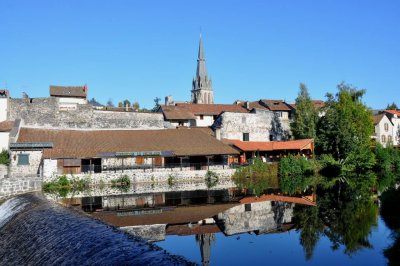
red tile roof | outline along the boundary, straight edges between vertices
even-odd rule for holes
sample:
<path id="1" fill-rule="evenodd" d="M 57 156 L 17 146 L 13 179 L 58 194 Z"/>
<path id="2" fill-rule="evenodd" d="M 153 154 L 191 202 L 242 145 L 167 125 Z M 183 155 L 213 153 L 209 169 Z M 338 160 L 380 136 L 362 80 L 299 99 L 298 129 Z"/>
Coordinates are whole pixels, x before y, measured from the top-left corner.
<path id="1" fill-rule="evenodd" d="M 400 111 L 394 110 L 385 110 L 384 112 L 391 113 L 389 114 L 397 115 L 400 119 Z"/>
<path id="2" fill-rule="evenodd" d="M 282 100 L 260 100 L 269 110 L 274 111 L 291 111 L 291 109 L 289 105 Z"/>
<path id="3" fill-rule="evenodd" d="M 245 141 L 225 139 L 223 142 L 234 146 L 238 148 L 243 151 L 263 151 L 286 150 L 296 150 L 313 149 L 314 140 L 312 139 L 293 140 L 289 141 L 270 141 L 266 142 L 252 141 Z"/>
<path id="4" fill-rule="evenodd" d="M 239 112 L 244 113 L 249 112 L 243 106 L 235 104 L 200 104 L 182 103 L 178 103 L 174 106 L 177 108 L 184 109 L 190 112 L 195 115 L 218 115 L 222 113 L 223 112 Z"/>
<path id="5" fill-rule="evenodd" d="M 325 106 L 325 102 L 321 100 L 311 100 L 315 108 L 321 108 Z M 298 108 L 297 107 L 295 103 L 293 104 L 288 104 L 294 109 Z"/>
<path id="6" fill-rule="evenodd" d="M 17 143 L 36 142 L 52 142 L 55 148 L 49 149 L 45 149 L 43 154 L 44 158 L 88 158 L 99 157 L 99 153 L 120 152 L 149 151 L 171 151 L 177 156 L 193 156 L 239 154 L 236 150 L 211 136 L 205 129 L 186 128 L 174 129 L 146 130 L 65 130 L 21 128 Z"/>
<path id="7" fill-rule="evenodd" d="M 11 120 L 7 120 L 0 122 L 0 132 L 8 132 L 12 130 L 13 126 L 15 121 Z"/>
<path id="8" fill-rule="evenodd" d="M 258 197 L 251 197 L 253 196 L 246 197 L 240 200 L 240 203 L 243 204 L 259 202 L 266 201 L 276 201 L 287 202 L 291 203 L 308 205 L 312 206 L 316 206 L 316 203 L 306 197 L 293 197 L 277 195 L 262 195 Z"/>
<path id="9" fill-rule="evenodd" d="M 161 105 L 161 110 L 166 120 L 195 120 L 196 118 L 194 114 L 186 108 L 183 106 L 169 106 L 163 105 L 162 107 Z"/>

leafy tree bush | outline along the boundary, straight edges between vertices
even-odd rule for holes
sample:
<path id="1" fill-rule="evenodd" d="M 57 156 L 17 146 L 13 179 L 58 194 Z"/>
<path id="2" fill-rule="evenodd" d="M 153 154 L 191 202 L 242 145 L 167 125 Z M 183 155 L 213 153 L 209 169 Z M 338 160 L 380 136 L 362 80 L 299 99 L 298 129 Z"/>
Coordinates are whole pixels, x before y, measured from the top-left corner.
<path id="1" fill-rule="evenodd" d="M 7 150 L 3 149 L 0 154 L 0 164 L 5 165 L 7 165 L 7 167 L 10 163 L 9 154 Z"/>
<path id="2" fill-rule="evenodd" d="M 245 188 L 252 189 L 254 194 L 261 195 L 266 189 L 271 188 L 278 188 L 279 186 L 277 178 L 277 164 L 269 164 L 265 163 L 259 158 L 255 158 L 254 163 L 248 166 L 239 168 L 236 171 L 233 177 L 235 184 L 240 188 Z"/>
<path id="3" fill-rule="evenodd" d="M 280 187 L 284 193 L 287 193 L 291 195 L 304 191 L 312 182 L 311 177 L 315 174 L 315 170 L 316 166 L 312 161 L 308 160 L 304 157 L 300 156 L 289 155 L 288 157 L 282 158 L 279 164 L 279 173 Z"/>

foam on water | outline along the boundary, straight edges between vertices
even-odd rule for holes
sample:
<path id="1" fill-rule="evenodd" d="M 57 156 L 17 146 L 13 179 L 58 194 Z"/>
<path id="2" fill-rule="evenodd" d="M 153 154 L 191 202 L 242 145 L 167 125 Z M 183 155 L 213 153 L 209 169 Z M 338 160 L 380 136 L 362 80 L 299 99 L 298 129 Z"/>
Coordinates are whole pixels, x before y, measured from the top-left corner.
<path id="1" fill-rule="evenodd" d="M 2 204 L 0 206 L 0 229 L 11 219 L 21 210 L 28 204 L 27 201 L 22 198 L 18 198 L 16 197 L 10 199 L 6 201 Z"/>

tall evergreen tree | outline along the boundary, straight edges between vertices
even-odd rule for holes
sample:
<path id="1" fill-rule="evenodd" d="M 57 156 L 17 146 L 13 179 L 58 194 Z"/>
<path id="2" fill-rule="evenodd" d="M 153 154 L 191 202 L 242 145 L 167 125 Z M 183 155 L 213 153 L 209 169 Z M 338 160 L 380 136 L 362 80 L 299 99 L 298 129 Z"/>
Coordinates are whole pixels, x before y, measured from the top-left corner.
<path id="1" fill-rule="evenodd" d="M 397 110 L 398 108 L 395 102 L 392 102 L 392 104 L 388 104 L 386 108 L 388 110 Z"/>
<path id="2" fill-rule="evenodd" d="M 318 117 L 317 112 L 314 106 L 310 96 L 307 88 L 305 84 L 300 83 L 300 89 L 298 95 L 296 99 L 296 109 L 293 123 L 291 124 L 291 128 L 293 135 L 295 139 L 305 139 L 310 138 L 314 139 L 316 136 L 316 122 Z"/>

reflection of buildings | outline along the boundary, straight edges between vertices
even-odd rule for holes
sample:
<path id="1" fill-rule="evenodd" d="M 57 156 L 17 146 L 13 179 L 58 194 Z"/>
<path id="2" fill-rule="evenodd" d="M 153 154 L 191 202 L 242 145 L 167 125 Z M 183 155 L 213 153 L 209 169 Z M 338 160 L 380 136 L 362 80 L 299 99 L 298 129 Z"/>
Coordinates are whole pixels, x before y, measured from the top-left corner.
<path id="1" fill-rule="evenodd" d="M 103 211 L 93 213 L 92 215 L 105 222 L 111 224 L 132 235 L 141 237 L 151 242 L 165 240 L 166 236 L 171 235 L 185 236 L 194 235 L 199 246 L 203 265 L 208 265 L 210 261 L 211 249 L 217 233 L 221 232 L 227 236 L 244 233 L 265 234 L 290 230 L 293 226 L 292 221 L 294 204 L 300 204 L 315 205 L 311 200 L 304 198 L 298 198 L 273 195 L 267 195 L 259 197 L 244 197 L 235 193 L 239 192 L 231 189 L 205 191 L 168 192 L 151 194 L 139 194 L 99 197 L 97 202 Z M 95 208 L 89 209 L 86 203 L 90 202 L 89 198 L 82 198 L 82 208 L 86 210 L 94 210 Z"/>

